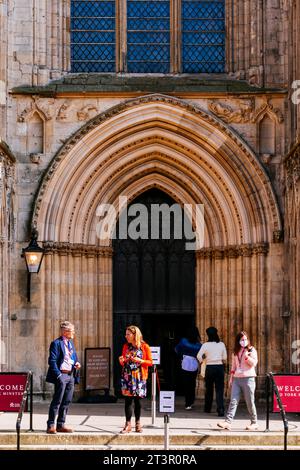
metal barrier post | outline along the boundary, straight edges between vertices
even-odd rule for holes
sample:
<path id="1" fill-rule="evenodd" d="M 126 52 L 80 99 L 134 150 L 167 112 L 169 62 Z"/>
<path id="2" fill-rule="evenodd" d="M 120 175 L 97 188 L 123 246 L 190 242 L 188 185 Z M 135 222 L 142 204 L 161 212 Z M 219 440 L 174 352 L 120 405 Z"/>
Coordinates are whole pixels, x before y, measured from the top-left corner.
<path id="1" fill-rule="evenodd" d="M 33 431 L 33 375 L 32 371 L 29 372 L 31 373 L 30 380 L 30 429 L 29 429 L 32 433 Z"/>
<path id="2" fill-rule="evenodd" d="M 266 379 L 266 394 L 267 402 L 266 419 L 266 432 L 269 432 L 269 426 L 270 408 L 270 378 L 269 374 L 267 374 Z"/>
<path id="3" fill-rule="evenodd" d="M 169 416 L 170 415 L 166 414 L 164 416 L 164 448 L 165 450 L 169 450 Z"/>

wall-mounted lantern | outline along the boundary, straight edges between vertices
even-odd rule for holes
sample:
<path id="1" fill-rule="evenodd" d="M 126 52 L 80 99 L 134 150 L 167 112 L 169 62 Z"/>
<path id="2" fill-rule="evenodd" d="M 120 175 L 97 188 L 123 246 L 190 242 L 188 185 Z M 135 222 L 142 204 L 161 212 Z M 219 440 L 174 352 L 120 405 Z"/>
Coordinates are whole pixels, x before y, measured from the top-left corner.
<path id="1" fill-rule="evenodd" d="M 31 239 L 29 245 L 25 248 L 22 249 L 22 255 L 25 259 L 27 270 L 27 301 L 30 302 L 31 298 L 30 299 L 31 276 L 32 273 L 38 273 L 41 265 L 44 254 L 44 249 L 39 246 L 37 241 L 38 233 L 35 229 L 32 233 Z"/>

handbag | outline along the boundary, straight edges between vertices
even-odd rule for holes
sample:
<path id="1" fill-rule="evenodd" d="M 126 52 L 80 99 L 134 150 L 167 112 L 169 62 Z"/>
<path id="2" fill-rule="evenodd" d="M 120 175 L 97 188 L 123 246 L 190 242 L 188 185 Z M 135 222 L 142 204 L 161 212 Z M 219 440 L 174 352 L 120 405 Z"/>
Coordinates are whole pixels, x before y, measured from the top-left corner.
<path id="1" fill-rule="evenodd" d="M 205 378 L 206 366 L 206 359 L 204 359 L 201 364 L 200 371 L 200 376 L 203 378 Z"/>

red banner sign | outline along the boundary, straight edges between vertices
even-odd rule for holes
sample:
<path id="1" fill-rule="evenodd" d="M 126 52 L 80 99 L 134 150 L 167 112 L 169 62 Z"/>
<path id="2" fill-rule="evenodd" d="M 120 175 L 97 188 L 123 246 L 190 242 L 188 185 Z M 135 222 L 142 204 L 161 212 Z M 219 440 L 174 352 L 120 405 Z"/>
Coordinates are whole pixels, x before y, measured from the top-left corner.
<path id="1" fill-rule="evenodd" d="M 8 411 L 19 412 L 20 407 L 22 399 L 26 384 L 27 374 L 18 374 L 0 373 L 0 411 Z"/>
<path id="2" fill-rule="evenodd" d="M 284 410 L 287 412 L 300 412 L 300 376 L 290 375 L 280 375 L 278 376 L 274 375 L 274 380 L 277 386 Z M 273 403 L 273 412 L 279 412 L 280 410 L 274 392 Z"/>

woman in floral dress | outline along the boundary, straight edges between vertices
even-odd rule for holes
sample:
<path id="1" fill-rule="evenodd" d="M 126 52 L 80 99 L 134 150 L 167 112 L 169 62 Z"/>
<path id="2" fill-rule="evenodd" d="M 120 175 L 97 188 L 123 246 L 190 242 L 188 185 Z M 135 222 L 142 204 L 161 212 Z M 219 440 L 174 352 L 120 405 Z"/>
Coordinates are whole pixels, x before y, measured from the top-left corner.
<path id="1" fill-rule="evenodd" d="M 118 358 L 122 368 L 121 385 L 122 393 L 125 397 L 125 409 L 126 423 L 121 433 L 127 433 L 132 430 L 131 426 L 132 408 L 134 401 L 134 411 L 136 423 L 135 428 L 136 432 L 142 432 L 140 421 L 141 411 L 141 405 L 140 400 L 148 395 L 146 386 L 148 375 L 148 370 L 149 366 L 152 366 L 152 357 L 149 345 L 143 340 L 141 330 L 136 326 L 132 325 L 127 327 L 125 336 L 127 343 L 123 345 L 122 355 Z"/>

